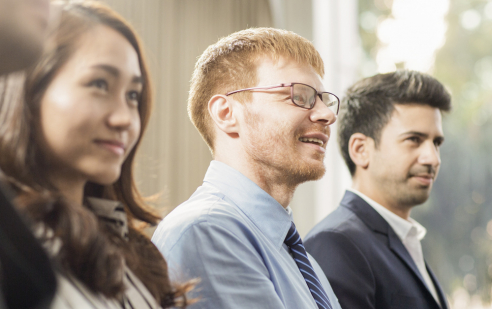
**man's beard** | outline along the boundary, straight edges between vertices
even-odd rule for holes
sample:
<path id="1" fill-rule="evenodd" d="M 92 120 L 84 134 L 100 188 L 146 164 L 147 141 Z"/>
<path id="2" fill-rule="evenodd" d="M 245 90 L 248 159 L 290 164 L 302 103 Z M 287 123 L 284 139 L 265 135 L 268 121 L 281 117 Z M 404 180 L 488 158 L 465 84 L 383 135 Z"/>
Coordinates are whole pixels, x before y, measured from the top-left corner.
<path id="1" fill-rule="evenodd" d="M 406 207 L 413 207 L 424 203 L 428 198 L 430 193 L 430 189 L 424 190 L 426 189 L 421 189 L 416 191 L 412 190 L 414 192 L 410 192 L 407 190 L 399 190 L 402 192 L 394 192 L 398 195 L 398 199 L 399 205 Z"/>
<path id="2" fill-rule="evenodd" d="M 409 187 L 408 183 L 412 177 L 421 173 L 426 173 L 431 174 L 435 176 L 437 172 L 433 167 L 429 166 L 419 166 L 411 168 L 405 180 L 403 181 L 393 182 L 393 186 L 389 186 L 387 190 L 394 190 L 394 196 L 400 206 L 408 208 L 409 207 L 413 207 L 424 203 L 429 197 L 432 188 L 432 184 L 428 187 L 423 186 L 415 188 L 416 187 Z M 403 185 L 398 185 L 399 182 Z M 437 177 L 433 177 L 434 179 Z"/>
<path id="3" fill-rule="evenodd" d="M 261 169 L 260 173 L 269 174 L 273 174 L 272 177 L 281 178 L 279 181 L 295 186 L 306 181 L 319 180 L 325 173 L 325 167 L 323 162 L 324 154 L 318 153 L 310 160 L 316 160 L 320 164 L 309 164 L 306 159 L 302 157 L 298 150 L 297 140 L 308 130 L 300 128 L 296 130 L 292 137 L 282 132 L 288 131 L 286 127 L 285 131 L 282 126 L 267 128 L 264 121 L 260 115 L 256 113 L 252 113 L 247 110 L 245 114 L 246 123 L 250 129 L 257 131 L 257 137 L 245 146 L 246 150 L 253 161 L 255 161 Z"/>

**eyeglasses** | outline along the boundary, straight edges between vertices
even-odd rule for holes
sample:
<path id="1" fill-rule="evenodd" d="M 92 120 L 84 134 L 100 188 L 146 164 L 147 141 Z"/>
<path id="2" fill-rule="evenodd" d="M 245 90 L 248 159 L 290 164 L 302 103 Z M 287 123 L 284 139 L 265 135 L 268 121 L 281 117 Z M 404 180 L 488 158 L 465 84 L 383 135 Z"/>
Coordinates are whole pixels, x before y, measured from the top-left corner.
<path id="1" fill-rule="evenodd" d="M 316 97 L 319 97 L 324 104 L 336 115 L 338 114 L 340 103 L 340 101 L 338 97 L 332 93 L 328 92 L 319 92 L 314 88 L 306 84 L 300 83 L 293 83 L 289 84 L 283 84 L 271 86 L 249 88 L 232 91 L 225 94 L 227 96 L 238 92 L 254 90 L 261 89 L 270 89 L 284 87 L 291 87 L 291 99 L 294 104 L 302 108 L 308 109 L 312 109 L 315 105 L 316 101 Z"/>

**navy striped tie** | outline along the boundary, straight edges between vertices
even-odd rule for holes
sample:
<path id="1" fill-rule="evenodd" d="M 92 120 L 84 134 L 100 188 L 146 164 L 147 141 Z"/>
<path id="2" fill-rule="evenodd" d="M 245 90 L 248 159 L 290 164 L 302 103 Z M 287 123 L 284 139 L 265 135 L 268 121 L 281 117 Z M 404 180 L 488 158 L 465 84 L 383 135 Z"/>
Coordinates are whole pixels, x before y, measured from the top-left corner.
<path id="1" fill-rule="evenodd" d="M 316 274 L 308 258 L 300 236 L 297 231 L 293 221 L 284 242 L 290 249 L 294 259 L 313 297 L 317 304 L 319 309 L 332 309 L 331 303 Z"/>

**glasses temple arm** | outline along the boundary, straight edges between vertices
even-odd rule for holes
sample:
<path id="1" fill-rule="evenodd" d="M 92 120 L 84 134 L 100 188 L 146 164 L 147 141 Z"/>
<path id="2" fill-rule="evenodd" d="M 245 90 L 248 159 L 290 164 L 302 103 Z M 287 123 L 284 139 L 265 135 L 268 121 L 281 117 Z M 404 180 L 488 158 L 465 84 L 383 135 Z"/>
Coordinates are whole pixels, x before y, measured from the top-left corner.
<path id="1" fill-rule="evenodd" d="M 282 87 L 290 87 L 293 85 L 291 84 L 281 84 L 279 85 L 268 86 L 260 87 L 254 87 L 237 90 L 229 92 L 225 94 L 227 96 L 236 93 L 244 91 L 252 90 L 265 89 L 270 89 Z"/>

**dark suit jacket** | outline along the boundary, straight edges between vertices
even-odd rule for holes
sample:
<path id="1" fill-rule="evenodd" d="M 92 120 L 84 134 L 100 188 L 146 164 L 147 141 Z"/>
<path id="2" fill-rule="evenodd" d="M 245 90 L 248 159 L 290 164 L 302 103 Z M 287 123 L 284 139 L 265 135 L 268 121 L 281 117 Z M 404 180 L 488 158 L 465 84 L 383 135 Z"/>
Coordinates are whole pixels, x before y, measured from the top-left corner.
<path id="1" fill-rule="evenodd" d="M 435 276 L 427 265 L 428 272 L 435 285 L 442 307 L 434 300 L 410 255 L 396 234 L 386 221 L 373 208 L 357 195 L 347 190 L 339 207 L 313 228 L 311 232 L 307 235 L 304 243 L 307 250 L 317 261 L 326 275 L 343 309 L 448 309 L 443 292 Z"/>
<path id="2" fill-rule="evenodd" d="M 49 308 L 55 293 L 57 284 L 55 276 L 50 260 L 42 247 L 26 225 L 21 217 L 11 203 L 9 192 L 0 181 L 0 308 L 31 309 Z"/>

